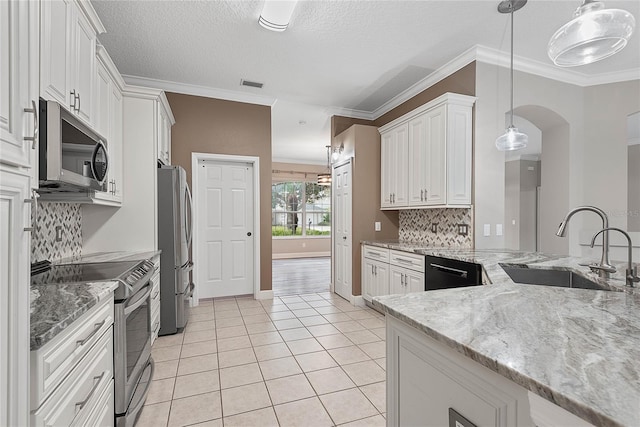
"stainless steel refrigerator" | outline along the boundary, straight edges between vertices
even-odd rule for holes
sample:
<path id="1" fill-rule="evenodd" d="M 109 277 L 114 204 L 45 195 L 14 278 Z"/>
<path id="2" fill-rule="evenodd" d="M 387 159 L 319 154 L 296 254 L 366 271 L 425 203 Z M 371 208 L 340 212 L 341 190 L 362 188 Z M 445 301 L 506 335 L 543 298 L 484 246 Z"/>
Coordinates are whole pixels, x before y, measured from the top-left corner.
<path id="1" fill-rule="evenodd" d="M 160 326 L 159 335 L 173 334 L 185 327 L 189 315 L 190 299 L 193 294 L 194 285 L 190 279 L 193 266 L 190 256 L 190 249 L 193 232 L 192 209 L 191 195 L 186 180 L 186 171 L 180 166 L 158 166 L 158 242 L 161 253 L 160 288 Z"/>

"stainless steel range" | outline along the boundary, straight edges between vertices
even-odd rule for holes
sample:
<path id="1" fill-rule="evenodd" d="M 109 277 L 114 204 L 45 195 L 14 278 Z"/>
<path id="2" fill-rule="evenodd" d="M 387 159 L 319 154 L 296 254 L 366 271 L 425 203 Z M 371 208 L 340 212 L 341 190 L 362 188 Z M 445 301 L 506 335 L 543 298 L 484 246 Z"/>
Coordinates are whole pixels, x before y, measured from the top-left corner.
<path id="1" fill-rule="evenodd" d="M 114 315 L 114 346 L 115 420 L 117 426 L 133 426 L 138 415 L 145 401 L 153 374 L 153 360 L 151 356 L 151 330 L 150 317 L 151 287 L 150 280 L 154 273 L 154 264 L 149 261 L 125 261 L 121 262 L 86 263 L 82 264 L 60 264 L 51 266 L 48 270 L 32 277 L 32 284 L 65 283 L 116 280 L 121 283 L 114 293 L 115 304 Z"/>

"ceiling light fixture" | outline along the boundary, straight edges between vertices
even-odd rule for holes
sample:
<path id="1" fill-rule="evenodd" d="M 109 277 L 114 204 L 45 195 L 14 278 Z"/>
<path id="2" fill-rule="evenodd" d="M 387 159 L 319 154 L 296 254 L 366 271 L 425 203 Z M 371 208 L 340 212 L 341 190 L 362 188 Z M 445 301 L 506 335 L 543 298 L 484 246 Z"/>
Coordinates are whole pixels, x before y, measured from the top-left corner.
<path id="1" fill-rule="evenodd" d="M 297 3 L 297 0 L 265 0 L 263 8 L 259 18 L 259 24 L 263 27 L 271 31 L 282 32 L 287 28 L 294 9 Z"/>
<path id="2" fill-rule="evenodd" d="M 620 9 L 604 9 L 604 5 L 601 1 L 584 0 L 574 13 L 574 18 L 555 32 L 548 44 L 548 55 L 555 65 L 562 67 L 570 67 L 584 65 L 604 59 L 616 53 L 625 47 L 634 30 L 635 24 L 635 19 L 631 13 Z"/>
<path id="3" fill-rule="evenodd" d="M 526 147 L 528 142 L 528 137 L 526 134 L 519 132 L 513 123 L 513 98 L 514 100 L 513 80 L 514 68 L 513 63 L 514 49 L 513 44 L 514 32 L 513 13 L 523 7 L 527 2 L 527 0 L 507 0 L 501 2 L 498 6 L 499 13 L 510 13 L 511 17 L 511 41 L 510 64 L 510 87 L 511 91 L 510 106 L 510 124 L 505 133 L 496 139 L 496 146 L 499 151 L 510 151 L 520 149 Z"/>
<path id="4" fill-rule="evenodd" d="M 317 184 L 323 186 L 330 186 L 331 184 L 331 175 L 330 171 L 331 157 L 331 145 L 327 145 L 326 147 L 327 151 L 327 173 L 322 173 L 317 175 Z"/>

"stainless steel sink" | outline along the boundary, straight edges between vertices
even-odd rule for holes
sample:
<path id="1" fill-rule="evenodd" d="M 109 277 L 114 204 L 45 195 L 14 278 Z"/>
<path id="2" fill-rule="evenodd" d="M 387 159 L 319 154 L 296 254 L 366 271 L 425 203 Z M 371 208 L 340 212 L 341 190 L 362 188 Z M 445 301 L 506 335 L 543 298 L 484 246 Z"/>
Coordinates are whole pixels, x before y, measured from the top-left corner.
<path id="1" fill-rule="evenodd" d="M 526 265 L 510 264 L 499 264 L 503 269 L 515 283 L 522 284 L 544 285 L 549 286 L 573 288 L 590 289 L 608 291 L 616 291 L 618 290 L 594 282 L 572 271 L 551 269 L 535 268 L 530 268 Z"/>

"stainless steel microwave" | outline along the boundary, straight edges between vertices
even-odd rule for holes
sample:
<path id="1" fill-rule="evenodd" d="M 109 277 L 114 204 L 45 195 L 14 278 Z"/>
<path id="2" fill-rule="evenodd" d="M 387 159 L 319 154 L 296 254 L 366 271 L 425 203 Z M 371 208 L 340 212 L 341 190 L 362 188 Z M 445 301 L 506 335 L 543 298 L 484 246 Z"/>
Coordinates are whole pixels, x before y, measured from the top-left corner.
<path id="1" fill-rule="evenodd" d="M 39 192 L 66 192 L 107 191 L 106 183 L 109 161 L 106 140 L 84 124 L 76 117 L 57 102 L 40 99 L 39 110 Z"/>

